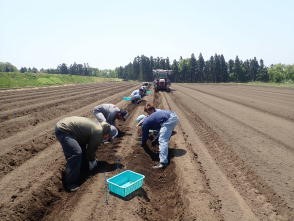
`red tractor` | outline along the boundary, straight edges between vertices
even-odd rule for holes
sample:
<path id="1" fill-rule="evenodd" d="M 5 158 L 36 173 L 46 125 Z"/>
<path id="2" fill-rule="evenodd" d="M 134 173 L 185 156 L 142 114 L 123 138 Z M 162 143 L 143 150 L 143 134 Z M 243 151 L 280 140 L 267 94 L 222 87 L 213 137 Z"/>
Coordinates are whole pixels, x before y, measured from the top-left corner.
<path id="1" fill-rule="evenodd" d="M 170 74 L 171 76 L 172 70 L 155 69 L 153 70 L 154 82 L 153 80 L 154 85 L 154 89 L 156 92 L 161 91 L 165 91 L 170 92 L 170 88 L 171 84 L 169 77 Z"/>

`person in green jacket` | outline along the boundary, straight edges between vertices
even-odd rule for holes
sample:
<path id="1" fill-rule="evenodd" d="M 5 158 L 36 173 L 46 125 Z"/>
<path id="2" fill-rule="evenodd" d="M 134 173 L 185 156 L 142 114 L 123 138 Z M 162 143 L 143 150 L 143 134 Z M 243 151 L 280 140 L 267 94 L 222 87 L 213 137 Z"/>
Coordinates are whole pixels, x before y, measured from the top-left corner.
<path id="1" fill-rule="evenodd" d="M 80 179 L 81 167 L 85 159 L 88 163 L 90 171 L 94 169 L 97 165 L 95 154 L 98 147 L 100 145 L 105 141 L 115 137 L 118 133 L 117 129 L 113 126 L 105 122 L 100 123 L 84 117 L 73 116 L 71 117 L 67 117 L 57 122 L 55 129 L 55 134 L 63 149 L 64 154 L 67 162 L 63 178 L 63 183 L 66 190 L 71 192 L 75 191 L 79 188 L 80 184 Z"/>

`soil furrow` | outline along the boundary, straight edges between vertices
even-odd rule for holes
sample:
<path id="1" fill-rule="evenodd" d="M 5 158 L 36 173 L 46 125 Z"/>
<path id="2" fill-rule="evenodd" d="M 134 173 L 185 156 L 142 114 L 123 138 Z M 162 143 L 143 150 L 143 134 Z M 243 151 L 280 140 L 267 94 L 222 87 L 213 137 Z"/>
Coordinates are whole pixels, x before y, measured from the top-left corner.
<path id="1" fill-rule="evenodd" d="M 36 126 L 40 123 L 49 120 L 53 119 L 58 116 L 82 107 L 94 102 L 98 100 L 111 95 L 121 90 L 121 88 L 114 88 L 105 90 L 100 92 L 103 92 L 93 96 L 87 96 L 87 99 L 82 99 L 68 100 L 65 102 L 59 102 L 52 105 L 48 107 L 45 105 L 39 104 L 39 108 L 30 110 L 25 116 L 19 117 L 0 123 L 0 135 L 3 139 L 23 130 L 25 128 Z M 16 127 L 15 121 L 18 126 Z"/>
<path id="2" fill-rule="evenodd" d="M 293 99 L 294 97 L 294 93 L 287 101 L 287 103 L 280 103 L 280 99 L 277 99 L 275 103 L 265 101 L 264 97 L 260 98 L 260 100 L 253 99 L 255 98 L 253 97 L 249 97 L 248 93 L 246 97 L 242 96 L 237 96 L 233 93 L 230 95 L 219 92 L 216 90 L 211 89 L 211 91 L 205 90 L 200 89 L 195 87 L 192 87 L 185 85 L 185 88 L 188 88 L 192 90 L 198 91 L 201 93 L 207 94 L 222 99 L 250 107 L 260 111 L 265 112 L 269 114 L 284 118 L 286 120 L 290 120 L 294 121 L 294 103 Z M 292 113 L 289 114 L 290 110 Z"/>
<path id="3" fill-rule="evenodd" d="M 83 93 L 98 89 L 99 88 L 90 87 L 92 88 L 86 89 L 88 88 L 83 88 L 75 89 L 74 92 L 71 88 L 66 91 L 53 91 L 49 93 L 43 92 L 43 94 L 34 95 L 30 95 L 20 96 L 16 99 L 10 99 L 6 101 L 5 100 L 5 104 L 1 103 L 0 107 L 0 111 L 3 111 L 9 109 L 15 108 L 19 106 L 28 105 L 35 103 L 39 103 L 44 101 L 45 98 L 45 100 L 49 100 L 53 98 L 55 99 L 57 98 L 59 99 L 65 97 L 73 96 Z M 108 88 L 114 86 L 100 85 L 99 90 Z M 120 86 L 119 84 L 116 86 Z"/>
<path id="4" fill-rule="evenodd" d="M 181 120 L 175 129 L 177 133 L 171 139 L 169 153 L 170 163 L 168 167 L 162 170 L 155 170 L 151 168 L 158 160 L 158 145 L 153 146 L 148 141 L 148 148 L 141 148 L 136 133 L 135 120 L 138 115 L 143 114 L 144 102 L 138 105 L 121 100 L 139 85 L 135 83 L 123 82 L 112 82 L 83 85 L 73 85 L 32 89 L 0 91 L 1 106 L 12 111 L 8 119 L 0 124 L 0 220 L 47 220 L 127 220 L 207 220 L 211 221 L 220 220 L 294 220 L 294 173 L 293 138 L 292 105 L 293 89 L 268 88 L 231 84 L 188 84 L 172 85 L 173 89 L 171 93 L 162 92 L 144 97 L 145 101 L 153 101 L 157 108 L 170 109 L 176 112 Z M 111 144 L 104 144 L 99 147 L 96 154 L 99 166 L 96 172 L 84 174 L 83 183 L 77 192 L 67 193 L 62 189 L 61 175 L 65 162 L 62 150 L 53 133 L 54 125 L 59 119 L 69 116 L 84 116 L 94 119 L 92 108 L 100 103 L 114 103 L 128 110 L 130 115 L 126 121 L 118 121 L 117 125 L 124 133 Z M 105 187 L 105 179 L 127 169 L 145 174 L 145 182 L 142 188 L 125 198 L 109 193 Z M 23 106 L 23 115 L 16 111 L 17 104 Z M 25 106 L 25 99 L 31 104 Z"/>
<path id="5" fill-rule="evenodd" d="M 289 131 L 294 131 L 294 122 L 285 120 L 284 118 L 276 117 L 276 115 L 267 114 L 254 109 L 251 109 L 251 106 L 248 107 L 247 105 L 242 103 L 231 101 L 226 102 L 217 96 L 210 95 L 208 96 L 197 95 L 191 96 L 191 92 L 187 89 L 183 89 L 178 93 L 183 93 L 185 97 L 190 97 L 191 99 L 196 101 L 204 105 L 208 108 L 220 113 L 221 114 L 255 131 L 261 135 L 276 142 L 281 146 L 294 152 L 293 143 L 293 138 L 292 134 L 289 134 Z M 272 119 L 269 122 L 268 119 Z M 276 130 L 277 127 L 280 130 Z"/>
<path id="6" fill-rule="evenodd" d="M 38 126 L 31 128 L 31 130 L 27 130 L 5 139 L 0 140 L 0 146 L 2 147 L 0 150 L 0 160 L 1 176 L 5 175 L 34 155 L 46 148 L 54 141 L 53 129 L 56 122 L 63 117 L 73 115 L 79 115 L 83 112 L 83 116 L 91 116 L 91 110 L 96 104 L 91 103 L 81 108 L 71 112 L 68 112 L 64 115 L 49 121 L 45 121 Z M 98 102 L 116 102 L 122 99 L 117 96 L 119 95 L 123 96 L 126 92 L 122 92 L 117 94 L 101 100 Z"/>
<path id="7" fill-rule="evenodd" d="M 114 93 L 118 91 L 122 91 L 122 90 L 127 88 L 130 86 L 120 86 L 116 87 L 111 87 L 104 89 L 96 91 L 88 92 L 73 96 L 70 96 L 70 93 L 67 98 L 55 99 L 48 101 L 18 108 L 12 110 L 0 112 L 0 118 L 1 122 L 2 122 L 9 119 L 25 115 L 33 111 L 37 111 L 41 109 L 47 108 L 53 106 L 55 106 L 61 103 L 68 102 L 85 99 L 88 97 L 92 97 L 94 100 L 96 95 L 97 96 L 98 96 L 109 91 L 111 91 Z"/>
<path id="8" fill-rule="evenodd" d="M 280 151 L 281 156 L 275 156 L 277 154 L 271 156 L 270 152 L 266 152 L 257 146 L 258 143 L 264 146 L 267 142 L 269 148 L 271 147 L 267 138 L 261 142 L 251 136 L 247 137 L 253 142 L 256 140 L 255 146 L 257 147 L 257 155 L 252 155 L 249 142 L 243 137 L 238 138 L 233 136 L 238 134 L 242 135 L 242 133 L 249 134 L 249 133 L 256 134 L 252 129 L 240 131 L 233 129 L 232 134 L 229 139 L 230 143 L 224 143 L 229 134 L 221 133 L 229 131 L 227 127 L 233 124 L 228 120 L 233 120 L 229 111 L 225 119 L 223 113 L 217 118 L 206 104 L 202 109 L 199 101 L 193 103 L 187 99 L 187 94 L 182 96 L 178 90 L 173 96 L 175 103 L 179 104 L 193 124 L 196 132 L 201 138 L 206 145 L 210 153 L 216 160 L 232 183 L 255 213 L 262 219 L 268 219 L 265 217 L 276 217 L 272 220 L 286 220 L 293 215 L 293 208 L 291 208 L 291 195 L 285 195 L 283 192 L 291 193 L 291 187 L 287 183 L 291 183 L 288 171 L 291 166 L 291 158 L 292 154 L 287 151 Z M 204 120 L 209 122 L 209 127 L 200 117 L 204 115 Z M 226 127 L 223 125 L 218 125 L 218 121 L 225 123 Z M 191 94 L 191 100 L 195 99 L 196 95 Z M 212 127 L 218 131 L 220 135 L 211 129 Z M 260 212 L 260 208 L 264 208 L 264 214 Z M 238 127 L 243 128 L 237 122 Z M 281 180 L 287 180 L 282 184 Z M 231 140 L 236 140 L 233 144 Z M 236 145 L 241 145 L 238 149 Z M 280 168 L 282 162 L 284 165 Z M 261 158 L 268 159 L 265 161 Z M 273 157 L 273 160 L 268 160 Z M 241 139 L 245 140 L 243 143 Z M 252 135 L 256 137 L 260 136 Z"/>
<path id="9" fill-rule="evenodd" d="M 10 102 L 10 100 L 17 99 L 24 97 L 28 97 L 38 95 L 44 95 L 54 93 L 65 93 L 69 91 L 72 92 L 78 90 L 86 90 L 97 89 L 97 86 L 107 86 L 117 84 L 127 84 L 123 82 L 112 83 L 108 82 L 103 82 L 105 83 L 101 83 L 81 84 L 70 85 L 43 87 L 39 88 L 35 88 L 20 90 L 21 89 L 9 90 L 11 91 L 5 93 L 5 91 L 0 91 L 0 99 L 1 101 Z"/>

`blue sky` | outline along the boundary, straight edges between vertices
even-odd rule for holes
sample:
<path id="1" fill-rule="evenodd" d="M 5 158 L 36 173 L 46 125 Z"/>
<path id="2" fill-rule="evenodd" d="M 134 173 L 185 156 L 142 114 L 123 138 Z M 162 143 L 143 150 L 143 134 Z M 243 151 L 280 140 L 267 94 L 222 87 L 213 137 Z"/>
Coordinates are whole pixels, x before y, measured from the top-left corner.
<path id="1" fill-rule="evenodd" d="M 223 54 L 226 60 L 235 59 L 236 55 L 243 60 L 255 57 L 263 59 L 266 65 L 278 63 L 294 64 L 294 1 L 288 0 L 250 0 L 242 1 L 234 0 L 148 0 L 143 1 L 137 0 L 21 0 L 0 0 L 0 61 L 12 63 L 18 67 L 56 68 L 58 64 L 85 63 L 100 69 L 113 68 L 126 65 L 139 55 L 169 58 L 172 63 L 173 58 L 178 60 L 180 56 L 187 59 L 193 52 L 197 58 L 201 51 L 206 61 L 213 54 Z"/>

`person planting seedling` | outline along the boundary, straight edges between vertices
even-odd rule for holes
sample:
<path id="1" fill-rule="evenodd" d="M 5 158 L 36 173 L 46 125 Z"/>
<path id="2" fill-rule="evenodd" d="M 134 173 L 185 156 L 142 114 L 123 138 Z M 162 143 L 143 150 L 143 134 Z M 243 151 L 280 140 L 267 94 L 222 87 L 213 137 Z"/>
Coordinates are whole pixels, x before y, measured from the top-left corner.
<path id="1" fill-rule="evenodd" d="M 67 117 L 57 122 L 55 129 L 55 133 L 57 138 L 61 145 L 67 162 L 66 167 L 63 174 L 63 184 L 66 190 L 71 192 L 75 191 L 79 188 L 80 184 L 81 173 L 85 173 L 82 169 L 82 165 L 87 165 L 89 170 L 89 171 L 93 171 L 97 165 L 97 161 L 95 157 L 95 154 L 98 147 L 100 145 L 105 141 L 110 139 L 116 137 L 118 133 L 117 129 L 113 126 L 105 122 L 99 123 L 92 120 L 84 117 L 73 116 L 71 117 Z"/>

